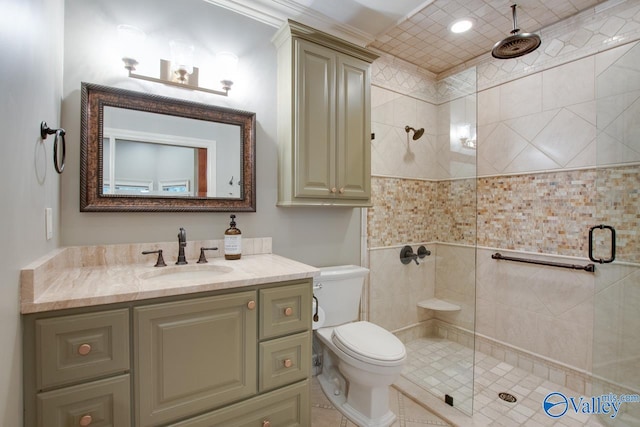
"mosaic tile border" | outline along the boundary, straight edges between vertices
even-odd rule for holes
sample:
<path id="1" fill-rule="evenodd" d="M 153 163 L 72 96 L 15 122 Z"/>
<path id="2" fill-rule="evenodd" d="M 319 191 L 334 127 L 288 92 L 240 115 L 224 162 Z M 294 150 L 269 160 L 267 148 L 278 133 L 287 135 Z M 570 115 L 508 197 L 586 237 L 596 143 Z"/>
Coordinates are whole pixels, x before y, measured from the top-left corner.
<path id="1" fill-rule="evenodd" d="M 372 177 L 372 208 L 367 209 L 367 247 L 387 247 L 413 242 L 433 241 L 472 245 L 562 256 L 583 257 L 587 251 L 589 227 L 601 223 L 612 224 L 618 231 L 617 252 L 620 258 L 630 262 L 640 262 L 640 253 L 633 249 L 640 246 L 640 236 L 633 231 L 640 229 L 640 191 L 640 164 L 609 168 L 576 170 L 482 177 L 475 179 L 432 181 L 398 178 Z M 621 207 L 618 200 L 623 192 L 628 203 Z M 607 247 L 606 242 L 597 241 L 597 246 Z"/>

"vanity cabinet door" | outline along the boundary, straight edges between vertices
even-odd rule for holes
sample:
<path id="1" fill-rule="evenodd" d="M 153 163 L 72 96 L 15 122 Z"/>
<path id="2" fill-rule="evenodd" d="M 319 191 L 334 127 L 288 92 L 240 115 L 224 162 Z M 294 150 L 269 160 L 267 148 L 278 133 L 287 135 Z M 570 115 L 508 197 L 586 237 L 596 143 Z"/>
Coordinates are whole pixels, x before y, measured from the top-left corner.
<path id="1" fill-rule="evenodd" d="M 254 394 L 257 390 L 257 291 L 248 291 L 231 294 L 138 307 L 134 308 L 134 342 L 136 414 L 136 425 L 140 427 L 159 425 L 212 409 Z"/>
<path id="2" fill-rule="evenodd" d="M 64 388 L 38 394 L 37 399 L 37 427 L 64 427 L 99 426 L 127 427 L 131 426 L 130 403 L 130 388 L 129 375 L 116 377 Z"/>
<path id="3" fill-rule="evenodd" d="M 36 383 L 38 390 L 114 373 L 129 371 L 129 314 L 127 309 L 40 319 L 35 321 L 35 339 L 37 363 Z"/>
<path id="4" fill-rule="evenodd" d="M 311 373 L 311 331 L 306 332 L 277 339 L 270 340 L 260 343 L 259 348 L 260 371 L 259 386 L 260 392 L 273 389 L 310 377 Z"/>
<path id="5" fill-rule="evenodd" d="M 309 380 L 301 382 L 277 390 L 213 412 L 171 425 L 171 427 L 261 427 L 265 426 L 278 427 L 311 427 L 310 404 L 309 399 L 310 389 Z"/>
<path id="6" fill-rule="evenodd" d="M 268 289 L 263 289 L 259 291 L 260 301 L 260 339 L 267 339 L 307 330 L 311 329 L 312 305 L 312 294 L 311 285 L 307 282 Z"/>

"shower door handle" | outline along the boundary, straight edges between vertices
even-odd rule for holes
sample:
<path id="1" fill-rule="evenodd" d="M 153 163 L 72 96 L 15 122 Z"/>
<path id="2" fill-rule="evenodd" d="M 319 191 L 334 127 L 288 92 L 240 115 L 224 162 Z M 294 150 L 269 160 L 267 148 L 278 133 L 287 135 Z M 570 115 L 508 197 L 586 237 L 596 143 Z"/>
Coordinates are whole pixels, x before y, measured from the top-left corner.
<path id="1" fill-rule="evenodd" d="M 589 259 L 594 262 L 600 263 L 600 264 L 613 262 L 615 260 L 616 242 L 616 234 L 615 230 L 612 226 L 600 224 L 601 225 L 594 226 L 589 229 L 589 246 L 588 251 Z M 611 245 L 610 258 L 606 259 L 598 259 L 594 258 L 593 253 L 593 233 L 595 229 L 606 229 L 610 230 L 611 234 Z"/>

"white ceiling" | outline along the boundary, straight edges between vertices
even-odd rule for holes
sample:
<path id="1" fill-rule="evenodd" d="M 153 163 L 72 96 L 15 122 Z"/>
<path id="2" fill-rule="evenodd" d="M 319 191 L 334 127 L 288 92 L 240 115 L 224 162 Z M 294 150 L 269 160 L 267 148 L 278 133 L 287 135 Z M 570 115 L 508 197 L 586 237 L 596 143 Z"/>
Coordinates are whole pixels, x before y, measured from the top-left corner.
<path id="1" fill-rule="evenodd" d="M 238 12 L 278 28 L 287 19 L 292 19 L 340 37 L 363 46 L 373 47 L 438 74 L 472 59 L 490 52 L 496 42 L 508 36 L 513 28 L 512 9 L 513 0 L 204 0 Z M 518 26 L 522 32 L 536 32 L 555 23 L 601 3 L 606 0 L 517 0 Z M 452 34 L 447 27 L 459 18 L 471 18 L 475 25 L 468 33 Z M 540 48 L 544 48 L 544 37 Z M 617 0 L 608 0 L 609 4 Z"/>

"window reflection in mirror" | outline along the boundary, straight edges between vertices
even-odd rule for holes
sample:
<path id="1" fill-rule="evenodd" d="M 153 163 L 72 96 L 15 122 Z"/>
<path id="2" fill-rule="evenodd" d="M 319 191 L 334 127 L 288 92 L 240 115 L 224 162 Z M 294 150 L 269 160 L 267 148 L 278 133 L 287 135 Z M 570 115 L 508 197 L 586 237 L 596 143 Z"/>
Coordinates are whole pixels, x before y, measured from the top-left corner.
<path id="1" fill-rule="evenodd" d="M 177 197 L 182 196 L 241 198 L 241 188 L 239 179 L 241 167 L 240 126 L 158 114 L 149 112 L 106 106 L 104 110 L 103 149 L 103 194 Z"/>

